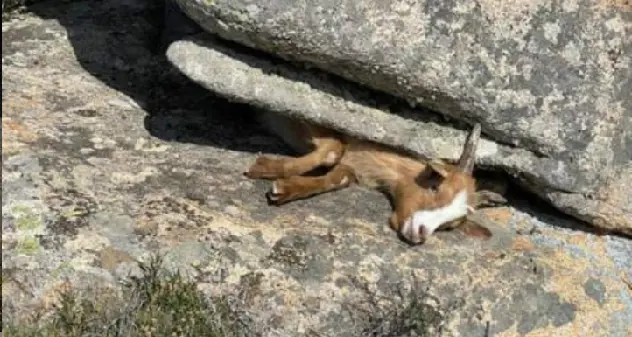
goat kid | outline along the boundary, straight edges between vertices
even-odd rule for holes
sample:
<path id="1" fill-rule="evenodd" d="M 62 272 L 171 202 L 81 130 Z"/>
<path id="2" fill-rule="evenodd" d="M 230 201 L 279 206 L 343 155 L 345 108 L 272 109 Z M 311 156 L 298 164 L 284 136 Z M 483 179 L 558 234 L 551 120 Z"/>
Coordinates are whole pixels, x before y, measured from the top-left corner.
<path id="1" fill-rule="evenodd" d="M 277 135 L 302 156 L 276 158 L 261 155 L 245 174 L 248 178 L 273 180 L 271 190 L 266 195 L 272 204 L 281 205 L 291 201 L 342 189 L 355 184 L 379 190 L 390 196 L 394 210 L 389 221 L 390 227 L 411 244 L 422 244 L 434 231 L 462 227 L 470 235 L 489 238 L 492 233 L 483 226 L 466 222 L 467 216 L 480 203 L 475 189 L 476 181 L 472 175 L 476 150 L 480 136 L 480 125 L 476 124 L 468 136 L 457 164 L 450 164 L 439 160 L 423 161 L 383 145 L 355 138 L 324 127 L 271 112 L 263 112 L 258 117 L 271 132 Z M 323 167 L 329 171 L 319 176 L 309 176 L 305 174 Z"/>

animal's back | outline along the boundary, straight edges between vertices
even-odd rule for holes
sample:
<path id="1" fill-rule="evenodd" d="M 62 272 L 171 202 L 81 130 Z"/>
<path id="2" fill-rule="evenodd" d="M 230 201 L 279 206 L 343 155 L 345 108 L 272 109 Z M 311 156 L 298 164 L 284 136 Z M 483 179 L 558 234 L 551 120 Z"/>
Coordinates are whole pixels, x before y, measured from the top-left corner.
<path id="1" fill-rule="evenodd" d="M 348 166 L 352 168 L 359 183 L 368 187 L 375 188 L 380 188 L 393 186 L 393 183 L 409 177 L 412 179 L 425 169 L 425 165 L 405 155 L 399 153 L 387 147 L 365 141 L 354 139 L 350 139 L 345 153 L 341 160 L 341 164 Z"/>
<path id="2" fill-rule="evenodd" d="M 296 120 L 278 113 L 264 111 L 257 114 L 257 118 L 262 125 L 270 132 L 278 136 L 289 146 L 295 151 L 302 154 L 310 152 L 313 148 L 313 140 L 309 131 L 310 125 L 304 122 Z"/>
<path id="3" fill-rule="evenodd" d="M 271 132 L 279 136 L 282 140 L 296 151 L 302 154 L 306 154 L 313 150 L 319 137 L 335 138 L 346 146 L 344 153 L 339 163 L 345 165 L 352 169 L 359 184 L 373 188 L 392 186 L 394 182 L 400 180 L 404 177 L 414 177 L 425 168 L 425 165 L 418 161 L 385 146 L 351 137 L 338 133 L 323 127 L 317 126 L 305 121 L 301 121 L 273 112 L 261 112 L 258 117 L 261 123 Z"/>

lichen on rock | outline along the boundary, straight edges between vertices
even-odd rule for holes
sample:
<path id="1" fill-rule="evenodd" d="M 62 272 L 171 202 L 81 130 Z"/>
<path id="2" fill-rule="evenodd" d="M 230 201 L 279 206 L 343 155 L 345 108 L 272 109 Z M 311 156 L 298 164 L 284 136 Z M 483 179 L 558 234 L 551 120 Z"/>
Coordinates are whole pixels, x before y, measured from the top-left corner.
<path id="1" fill-rule="evenodd" d="M 2 304 L 4 334 L 30 336 L 39 328 L 42 336 L 76 336 L 90 332 L 104 336 L 103 327 L 120 327 L 126 336 L 146 335 L 138 327 L 199 336 L 219 328 L 228 336 L 351 336 L 413 334 L 424 336 L 574 336 L 583 333 L 593 336 L 627 336 L 632 315 L 630 290 L 632 245 L 628 239 L 576 230 L 579 224 L 524 201 L 518 206 L 497 207 L 481 210 L 497 222 L 494 239 L 483 241 L 471 238 L 458 230 L 438 233 L 421 246 L 407 246 L 387 226 L 390 207 L 387 199 L 375 192 L 354 188 L 278 207 L 267 206 L 264 195 L 269 186 L 266 182 L 252 182 L 241 175 L 260 151 L 288 155 L 290 150 L 252 121 L 256 110 L 213 95 L 189 80 L 150 48 L 158 39 L 163 12 L 159 2 L 141 0 L 121 1 L 75 2 L 56 1 L 34 5 L 3 22 Z M 74 334 L 54 325 L 63 316 Z M 162 258 L 158 268 L 150 263 L 154 255 Z M 489 153 L 503 147 L 489 143 Z M 188 324 L 170 324 L 184 319 Z"/>

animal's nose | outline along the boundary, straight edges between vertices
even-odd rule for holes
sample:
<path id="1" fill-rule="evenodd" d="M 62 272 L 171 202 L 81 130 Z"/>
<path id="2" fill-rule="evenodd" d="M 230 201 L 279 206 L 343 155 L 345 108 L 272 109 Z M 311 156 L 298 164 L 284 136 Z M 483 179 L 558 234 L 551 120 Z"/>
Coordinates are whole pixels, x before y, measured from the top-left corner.
<path id="1" fill-rule="evenodd" d="M 427 235 L 424 226 L 420 226 L 417 233 L 418 241 L 419 244 L 423 244 L 426 240 Z"/>

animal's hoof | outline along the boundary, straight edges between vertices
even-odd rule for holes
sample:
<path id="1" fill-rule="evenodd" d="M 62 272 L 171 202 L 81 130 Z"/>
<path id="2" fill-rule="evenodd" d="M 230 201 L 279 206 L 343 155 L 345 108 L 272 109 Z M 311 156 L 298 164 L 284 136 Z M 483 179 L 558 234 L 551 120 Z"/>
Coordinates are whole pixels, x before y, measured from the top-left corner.
<path id="1" fill-rule="evenodd" d="M 280 160 L 270 158 L 263 156 L 257 158 L 255 163 L 250 167 L 248 171 L 244 173 L 245 176 L 252 179 L 275 179 L 283 175 L 283 162 Z"/>
<path id="2" fill-rule="evenodd" d="M 272 204 L 278 206 L 283 204 L 291 200 L 293 195 L 290 184 L 287 181 L 279 179 L 274 181 L 270 190 L 267 194 L 268 201 Z"/>

